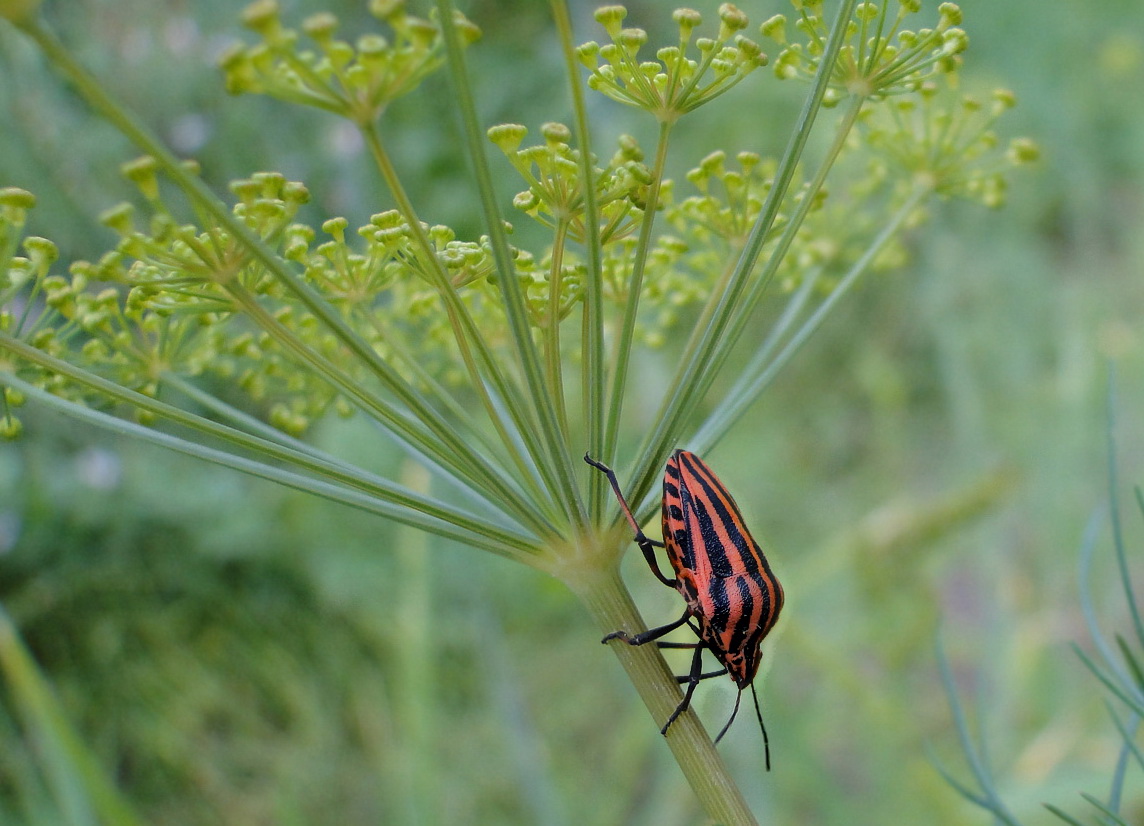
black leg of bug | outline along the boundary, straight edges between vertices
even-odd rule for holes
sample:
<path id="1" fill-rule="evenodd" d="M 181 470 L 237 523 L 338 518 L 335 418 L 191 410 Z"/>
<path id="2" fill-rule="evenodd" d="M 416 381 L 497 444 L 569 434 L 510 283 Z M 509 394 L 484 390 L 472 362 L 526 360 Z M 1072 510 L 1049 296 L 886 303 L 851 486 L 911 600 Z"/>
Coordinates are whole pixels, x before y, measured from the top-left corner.
<path id="1" fill-rule="evenodd" d="M 606 465 L 593 459 L 586 453 L 583 461 L 605 474 L 621 507 L 635 534 L 635 540 L 655 576 L 664 584 L 672 588 L 678 588 L 678 580 L 667 578 L 660 569 L 654 551 L 655 547 L 664 547 L 663 543 L 652 540 L 643 533 L 620 489 L 618 480 L 613 470 Z"/>
<path id="2" fill-rule="evenodd" d="M 661 734 L 665 735 L 672 724 L 689 706 L 695 690 L 703 676 L 702 671 L 702 654 L 705 646 L 697 646 L 692 661 L 691 670 L 689 676 L 685 678 L 687 685 L 683 698 L 661 729 Z"/>
<path id="3" fill-rule="evenodd" d="M 620 639 L 631 645 L 638 646 L 657 639 L 684 625 L 690 617 L 690 613 L 686 612 L 679 620 L 660 627 L 655 628 L 633 636 L 622 630 L 610 633 L 603 638 L 601 642 L 606 643 L 613 639 Z M 674 647 L 674 643 L 667 647 Z"/>
<path id="4" fill-rule="evenodd" d="M 699 675 L 698 680 L 702 680 L 726 675 L 728 671 L 724 668 L 716 671 L 706 672 Z M 674 677 L 679 684 L 689 683 L 692 679 L 690 675 L 682 676 Z"/>

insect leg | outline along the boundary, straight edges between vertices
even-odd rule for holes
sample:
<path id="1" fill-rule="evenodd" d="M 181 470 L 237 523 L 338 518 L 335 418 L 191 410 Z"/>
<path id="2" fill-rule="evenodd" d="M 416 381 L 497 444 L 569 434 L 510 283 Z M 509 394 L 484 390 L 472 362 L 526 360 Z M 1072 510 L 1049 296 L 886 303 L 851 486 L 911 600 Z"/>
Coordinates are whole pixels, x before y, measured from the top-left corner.
<path id="1" fill-rule="evenodd" d="M 585 453 L 584 461 L 605 474 L 621 507 L 635 534 L 635 541 L 641 550 L 649 566 L 657 578 L 666 585 L 673 588 L 678 588 L 678 580 L 668 578 L 662 573 L 655 555 L 654 548 L 664 546 L 662 542 L 652 540 L 644 534 L 621 491 L 618 480 L 613 470 L 606 465 L 593 459 Z"/>
<path id="2" fill-rule="evenodd" d="M 661 729 L 661 734 L 665 735 L 673 722 L 689 707 L 694 691 L 702 678 L 702 653 L 705 646 L 695 648 L 695 653 L 693 657 L 690 675 L 686 678 L 687 682 L 687 688 L 683 698 Z"/>
<path id="3" fill-rule="evenodd" d="M 705 648 L 706 644 L 702 642 L 669 642 L 657 641 L 656 646 L 661 649 L 688 649 L 693 650 L 699 648 Z M 703 673 L 697 678 L 701 680 L 712 678 L 727 674 L 727 668 L 724 667 L 718 670 Z M 680 684 L 691 682 L 692 677 L 688 675 L 675 677 L 676 681 Z"/>
<path id="4" fill-rule="evenodd" d="M 727 669 L 724 668 L 716 671 L 702 673 L 697 679 L 702 680 L 722 676 L 727 673 Z M 692 679 L 690 675 L 685 676 L 678 676 L 674 679 L 680 684 L 689 683 Z"/>
<path id="5" fill-rule="evenodd" d="M 660 627 L 649 630 L 631 637 L 627 632 L 621 630 L 610 633 L 603 638 L 601 642 L 606 643 L 613 639 L 620 639 L 632 645 L 642 645 L 665 635 L 685 624 L 690 617 L 690 609 L 679 620 Z"/>

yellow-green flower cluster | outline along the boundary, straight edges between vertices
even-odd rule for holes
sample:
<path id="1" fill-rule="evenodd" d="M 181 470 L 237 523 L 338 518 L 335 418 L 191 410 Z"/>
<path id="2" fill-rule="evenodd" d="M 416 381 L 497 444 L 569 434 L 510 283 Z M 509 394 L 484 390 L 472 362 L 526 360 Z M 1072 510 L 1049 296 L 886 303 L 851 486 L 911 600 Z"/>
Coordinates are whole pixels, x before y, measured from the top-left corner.
<path id="1" fill-rule="evenodd" d="M 51 355 L 62 356 L 117 384 L 155 398 L 170 379 L 212 373 L 233 380 L 256 400 L 273 401 L 270 419 L 289 432 L 297 432 L 330 404 L 332 393 L 297 366 L 269 332 L 254 325 L 247 311 L 256 303 L 285 327 L 303 331 L 308 326 L 293 313 L 282 287 L 251 256 L 247 248 L 216 227 L 204 229 L 175 221 L 160 197 L 153 161 L 144 158 L 126 165 L 124 170 L 149 203 L 146 230 L 136 226 L 137 209 L 125 204 L 106 211 L 103 221 L 121 237 L 116 249 L 95 262 L 76 261 L 66 276 L 50 273 L 55 248 L 42 239 L 25 239 L 26 256 L 11 258 L 6 268 L 8 287 L 0 291 L 0 329 Z M 293 237 L 291 219 L 308 197 L 305 188 L 271 172 L 232 185 L 239 199 L 233 211 L 256 235 L 275 248 Z M 88 403 L 92 395 L 76 384 L 13 359 L 5 367 L 52 392 Z M 7 238 L 20 226 L 11 207 L 0 214 L 0 235 Z M 38 307 L 17 316 L 16 307 Z"/>
<path id="2" fill-rule="evenodd" d="M 575 241 L 582 242 L 587 238 L 584 216 L 586 208 L 581 170 L 580 152 L 570 147 L 571 130 L 563 124 L 547 123 L 540 128 L 545 143 L 520 148 L 528 130 L 519 124 L 502 124 L 489 129 L 488 138 L 501 149 L 529 187 L 514 197 L 514 206 L 549 228 L 564 226 Z M 620 137 L 618 148 L 607 167 L 594 169 L 595 198 L 600 220 L 600 243 L 607 244 L 629 234 L 639 223 L 652 175 L 643 162 L 643 153 L 635 139 L 626 135 Z"/>
<path id="3" fill-rule="evenodd" d="M 703 158 L 685 177 L 697 192 L 677 202 L 672 199 L 674 187 L 668 189 L 663 216 L 671 232 L 658 238 L 650 256 L 644 296 L 645 306 L 655 317 L 646 327 L 655 333 L 644 338 L 650 345 L 662 341 L 684 307 L 703 302 L 735 263 L 772 187 L 777 161 L 751 152 L 739 152 L 730 160 L 724 151 L 716 151 Z M 773 240 L 788 225 L 787 208 L 801 199 L 799 186 L 794 186 L 789 201 L 776 217 L 767 240 Z"/>
<path id="4" fill-rule="evenodd" d="M 32 193 L 16 187 L 0 188 L 0 334 L 24 338 L 47 352 L 57 354 L 62 350 L 52 330 L 41 322 L 43 312 L 35 305 L 43 300 L 42 291 L 34 289 L 48 274 L 58 255 L 55 245 L 46 239 L 36 237 L 22 238 L 28 213 L 34 208 L 36 199 Z M 0 388 L 0 439 L 13 439 L 22 432 L 22 424 L 13 411 L 25 402 L 23 394 L 11 387 Z M 59 380 L 45 371 L 23 365 L 5 351 L 0 349 L 0 372 L 15 374 L 21 371 L 38 385 L 56 387 L 60 385 Z"/>
<path id="5" fill-rule="evenodd" d="M 654 60 L 640 60 L 640 52 L 649 37 L 643 29 L 622 27 L 627 10 L 619 5 L 605 6 L 596 11 L 595 18 L 604 28 L 611 42 L 602 46 L 593 41 L 578 47 L 577 54 L 583 65 L 590 70 L 589 86 L 613 99 L 649 111 L 661 122 L 670 123 L 730 89 L 758 67 L 766 65 L 767 58 L 757 43 L 739 33 L 750 25 L 747 16 L 730 3 L 723 3 L 718 10 L 720 25 L 716 38 L 698 37 L 692 45 L 692 34 L 703 23 L 700 13 L 689 9 L 677 9 L 672 16 L 678 26 L 679 38 L 676 44 L 657 49 Z M 688 54 L 693 44 L 696 56 Z"/>
<path id="6" fill-rule="evenodd" d="M 29 211 L 35 207 L 36 199 L 32 193 L 16 187 L 0 188 L 0 262 L 8 264 L 15 255 L 23 233 Z M 4 295 L 4 290 L 12 286 L 10 279 L 14 277 L 14 273 L 0 271 L 0 295 Z"/>
<path id="7" fill-rule="evenodd" d="M 893 168 L 900 171 L 907 187 L 921 186 L 942 197 L 962 197 L 977 201 L 989 207 L 1000 207 L 1004 202 L 1006 187 L 1005 174 L 1009 168 L 1035 161 L 1040 153 L 1032 141 L 1019 137 L 1003 148 L 993 128 L 997 119 L 1016 104 L 1015 96 L 1009 90 L 995 90 L 986 103 L 973 96 L 939 90 L 935 84 L 926 84 L 917 95 L 891 101 L 889 105 L 865 112 L 861 121 L 867 145 Z"/>
<path id="8" fill-rule="evenodd" d="M 236 45 L 219 61 L 226 77 L 227 89 L 233 93 L 257 93 L 334 112 L 364 126 L 376 120 L 390 102 L 412 91 L 444 61 L 440 23 L 409 15 L 402 0 L 370 0 L 370 12 L 392 30 L 391 39 L 379 34 L 366 34 L 352 43 L 337 38 L 338 19 L 329 13 L 319 13 L 305 20 L 301 29 L 314 45 L 309 49 L 299 45 L 299 33 L 283 25 L 277 0 L 257 0 L 244 11 L 243 22 L 260 36 L 262 41 L 252 46 Z M 466 44 L 476 40 L 481 32 L 458 12 L 454 20 Z"/>
<path id="9" fill-rule="evenodd" d="M 304 277 L 380 355 L 393 363 L 411 382 L 432 375 L 459 380 L 464 373 L 450 369 L 457 354 L 454 336 L 430 271 L 434 264 L 419 247 L 412 229 L 397 211 L 391 210 L 371 216 L 369 223 L 355 230 L 359 240 L 353 244 L 347 236 L 348 223 L 343 217 L 325 221 L 321 229 L 330 238 L 314 246 L 314 232 L 299 224 L 290 230 L 284 254 L 304 267 Z M 421 225 L 432 247 L 430 251 L 482 330 L 504 330 L 504 319 L 491 284 L 495 269 L 487 238 L 474 242 L 460 241 L 450 227 Z"/>
<path id="10" fill-rule="evenodd" d="M 938 8 L 938 22 L 934 27 L 912 30 L 903 28 L 907 18 L 921 10 L 921 0 L 884 0 L 880 3 L 860 2 L 848 27 L 847 38 L 832 73 L 824 104 L 832 105 L 847 97 L 879 98 L 916 91 L 928 78 L 954 72 L 960 67 L 960 55 L 968 46 L 967 34 L 959 27 L 962 17 L 960 8 L 952 3 L 942 3 Z M 776 15 L 762 24 L 761 34 L 782 47 L 773 69 L 779 77 L 813 78 L 825 52 L 830 22 L 824 17 L 823 0 L 791 0 L 798 14 L 793 24 L 798 34 L 791 34 L 785 15 Z"/>
<path id="11" fill-rule="evenodd" d="M 693 232 L 706 234 L 708 243 L 716 238 L 723 246 L 738 247 L 744 242 L 760 211 L 773 182 L 776 163 L 773 159 L 764 159 L 752 152 L 740 152 L 735 157 L 736 167 L 728 167 L 726 152 L 716 151 L 703 158 L 697 167 L 687 172 L 687 179 L 699 193 L 685 199 L 668 213 L 669 221 L 676 226 L 691 226 Z M 776 222 L 775 230 L 780 230 L 785 218 Z"/>

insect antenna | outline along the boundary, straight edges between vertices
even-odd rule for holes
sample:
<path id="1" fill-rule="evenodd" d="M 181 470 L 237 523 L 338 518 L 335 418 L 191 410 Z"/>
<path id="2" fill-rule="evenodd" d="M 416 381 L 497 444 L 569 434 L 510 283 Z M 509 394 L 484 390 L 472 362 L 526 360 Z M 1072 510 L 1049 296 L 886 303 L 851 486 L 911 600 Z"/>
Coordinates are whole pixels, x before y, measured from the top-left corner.
<path id="1" fill-rule="evenodd" d="M 741 688 L 737 694 L 735 705 L 729 720 L 728 721 L 715 739 L 714 744 L 718 744 L 729 729 L 733 722 L 737 714 L 741 698 L 742 691 Z"/>
<path id="2" fill-rule="evenodd" d="M 753 699 L 757 717 L 764 741 L 766 771 L 770 772 L 771 767 L 769 743 L 766 729 L 763 721 L 755 687 L 752 681 L 751 686 Z"/>

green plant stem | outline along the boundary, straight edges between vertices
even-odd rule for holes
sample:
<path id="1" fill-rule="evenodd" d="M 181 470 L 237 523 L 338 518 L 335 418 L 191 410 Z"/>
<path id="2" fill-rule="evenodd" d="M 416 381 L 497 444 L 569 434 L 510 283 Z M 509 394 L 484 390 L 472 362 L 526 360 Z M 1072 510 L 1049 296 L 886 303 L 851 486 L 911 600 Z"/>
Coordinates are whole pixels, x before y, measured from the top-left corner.
<path id="1" fill-rule="evenodd" d="M 603 450 L 604 461 L 613 461 L 624 398 L 644 273 L 648 254 L 651 246 L 651 234 L 658 205 L 662 180 L 665 173 L 667 156 L 672 126 L 672 122 L 662 121 L 660 125 L 652 177 L 639 233 L 621 328 L 613 363 L 612 381 Z"/>
<path id="2" fill-rule="evenodd" d="M 580 153 L 579 159 L 584 203 L 584 241 L 587 273 L 584 282 L 584 301 L 582 331 L 582 393 L 583 417 L 587 427 L 587 450 L 594 456 L 607 455 L 604 440 L 605 393 L 606 381 L 604 332 L 602 247 L 600 241 L 599 218 L 590 128 L 581 75 L 582 68 L 576 56 L 571 17 L 566 0 L 551 0 L 550 4 L 560 43 L 573 111 L 573 130 Z M 588 505 L 590 517 L 595 520 L 603 509 L 605 486 L 600 474 L 589 474 L 588 479 Z"/>
<path id="3" fill-rule="evenodd" d="M 706 813 L 714 822 L 726 826 L 757 826 L 757 823 L 723 761 L 693 710 L 688 709 L 672 725 L 664 739 Z M 622 629 L 633 635 L 647 628 L 618 572 L 618 555 L 609 563 L 602 551 L 598 558 L 582 560 L 584 564 L 572 566 L 565 564 L 555 573 L 575 592 L 592 616 L 601 635 Z M 651 715 L 658 729 L 682 700 L 682 692 L 664 658 L 655 645 L 633 646 L 617 640 L 609 643 Z M 614 533 L 615 542 L 624 543 L 628 537 Z"/>
<path id="4" fill-rule="evenodd" d="M 553 500 L 568 514 L 570 524 L 583 524 L 586 514 L 568 444 L 562 437 L 555 413 L 547 397 L 543 365 L 535 344 L 521 287 L 518 281 L 488 162 L 487 141 L 482 131 L 459 36 L 453 18 L 454 9 L 450 0 L 436 0 L 456 102 L 460 111 L 467 156 L 472 163 L 498 274 L 497 281 L 528 395 L 532 402 L 547 460 L 538 463 L 542 473 L 555 475 L 552 491 Z"/>
<path id="5" fill-rule="evenodd" d="M 340 467 L 347 478 L 354 477 L 370 481 L 380 489 L 392 484 L 392 480 L 367 471 L 360 466 L 344 460 L 300 439 L 291 436 L 267 424 L 263 421 L 225 402 L 182 377 L 174 374 L 163 374 L 161 380 L 163 385 L 177 391 L 223 420 L 228 421 L 245 431 L 267 440 L 313 457 L 331 467 Z M 468 497 L 478 509 L 488 508 L 488 501 L 476 495 L 472 486 L 458 485 L 450 476 L 443 476 L 443 480 L 452 485 L 457 492 Z M 429 464 L 421 456 L 421 461 L 429 468 Z"/>
<path id="6" fill-rule="evenodd" d="M 549 521 L 557 521 L 556 510 L 548 500 L 536 465 L 519 461 L 529 452 L 517 430 L 505 430 L 500 426 L 506 417 L 502 414 L 490 419 L 496 427 L 495 434 L 489 433 L 464 405 L 433 376 L 407 342 L 393 328 L 384 328 L 377 316 L 367 319 L 379 336 L 384 338 L 388 349 L 402 364 L 418 387 L 432 398 L 451 419 L 467 428 L 466 440 L 470 437 L 489 455 L 495 455 L 505 441 L 511 441 L 517 446 L 508 452 L 516 463 L 519 483 L 528 489 L 531 501 L 539 508 L 545 508 L 545 514 Z"/>
<path id="7" fill-rule="evenodd" d="M 774 358 L 770 357 L 771 347 L 764 347 L 753 357 L 727 395 L 707 419 L 692 442 L 692 448 L 698 452 L 706 451 L 730 429 L 827 318 L 832 310 L 863 274 L 867 272 L 877 255 L 901 228 L 920 203 L 933 192 L 929 186 L 919 186 L 894 214 L 857 260 Z"/>
<path id="8" fill-rule="evenodd" d="M 440 296 L 471 385 L 477 394 L 502 443 L 514 461 L 520 476 L 531 476 L 531 471 L 525 459 L 516 449 L 518 442 L 511 437 L 501 410 L 494 404 L 482 375 L 487 375 L 498 393 L 504 399 L 507 411 L 513 420 L 514 432 L 523 434 L 534 465 L 543 472 L 545 467 L 540 445 L 534 437 L 535 424 L 525 412 L 516 388 L 512 386 L 446 273 L 402 184 L 396 168 L 381 141 L 375 123 L 358 125 L 363 138 L 419 249 L 430 280 Z M 550 475 L 546 482 L 552 491 L 556 483 Z"/>
<path id="9" fill-rule="evenodd" d="M 565 247 L 568 237 L 569 224 L 567 219 L 561 218 L 555 224 L 549 275 L 548 314 L 543 332 L 545 369 L 551 398 L 556 411 L 557 421 L 565 441 L 569 440 L 569 429 L 564 389 L 560 337 L 562 272 Z"/>
<path id="10" fill-rule="evenodd" d="M 728 350 L 733 342 L 725 334 L 729 326 L 790 185 L 820 109 L 857 0 L 842 0 L 814 81 L 777 170 L 774 182 L 726 288 L 713 296 L 704 312 L 710 322 L 697 327 L 682 356 L 679 368 L 670 385 L 655 419 L 656 424 L 648 433 L 640 449 L 628 489 L 632 501 L 642 501 L 651 487 L 667 450 L 678 434 L 686 413 L 703 398 L 697 388 L 714 378 L 710 365 L 720 349 Z"/>
<path id="11" fill-rule="evenodd" d="M 772 281 L 843 148 L 865 100 L 860 97 L 852 97 L 849 101 L 833 140 L 813 179 L 809 183 L 768 259 L 741 301 L 728 307 L 729 319 L 721 341 L 714 343 L 706 359 L 703 372 L 696 376 L 692 391 L 694 400 L 706 398 L 709 389 L 738 341 L 752 320 L 756 308 Z M 804 325 L 797 337 L 771 365 L 762 380 L 755 382 L 755 393 L 761 392 L 825 316 L 824 307 Z M 862 261 L 863 266 L 852 268 L 849 280 L 839 284 L 824 306 L 828 311 L 873 258 L 872 254 Z M 692 400 L 676 408 L 676 420 L 681 421 L 694 409 L 696 402 Z M 901 211 L 893 224 L 896 228 L 908 215 L 910 210 Z M 890 237 L 883 233 L 876 242 L 883 245 Z"/>
<path id="12" fill-rule="evenodd" d="M 554 534 L 556 529 L 539 517 L 535 508 L 528 507 L 514 485 L 479 460 L 471 461 L 467 453 L 453 453 L 448 444 L 460 440 L 452 432 L 447 443 L 438 444 L 431 434 L 423 431 L 416 425 L 369 393 L 333 362 L 307 345 L 260 304 L 255 296 L 236 284 L 228 285 L 228 291 L 241 306 L 245 315 L 266 332 L 285 350 L 336 387 L 348 398 L 356 400 L 361 408 L 370 411 L 395 435 L 402 436 L 408 428 L 421 438 L 408 439 L 410 443 L 420 449 L 436 467 L 448 468 L 477 489 L 489 491 L 505 512 L 541 533 Z"/>
<path id="13" fill-rule="evenodd" d="M 772 282 L 795 238 L 825 185 L 826 179 L 842 152 L 867 98 L 854 96 L 848 100 L 833 139 L 813 178 L 808 185 L 764 266 L 749 288 L 743 301 L 735 305 L 726 338 L 729 344 L 736 342 L 750 323 L 756 308 Z M 730 353 L 731 347 L 726 345 L 711 359 L 705 390 Z M 881 237 L 879 242 L 884 243 L 889 237 Z M 927 188 L 921 194 L 928 194 L 931 190 Z M 901 221 L 908 214 L 908 210 L 902 216 Z"/>
<path id="14" fill-rule="evenodd" d="M 62 399 L 1 371 L 0 385 L 11 386 L 68 416 L 120 434 L 151 443 L 373 513 L 533 565 L 529 557 L 539 549 L 532 538 L 460 510 L 444 502 L 420 496 L 390 481 L 347 473 L 344 464 L 327 465 L 315 457 L 208 420 L 127 389 L 48 356 L 18 341 L 11 349 L 35 363 L 116 400 L 267 457 L 302 468 L 324 478 L 315 478 L 166 434 Z M 0 334 L 0 345 L 6 345 L 4 334 Z"/>

